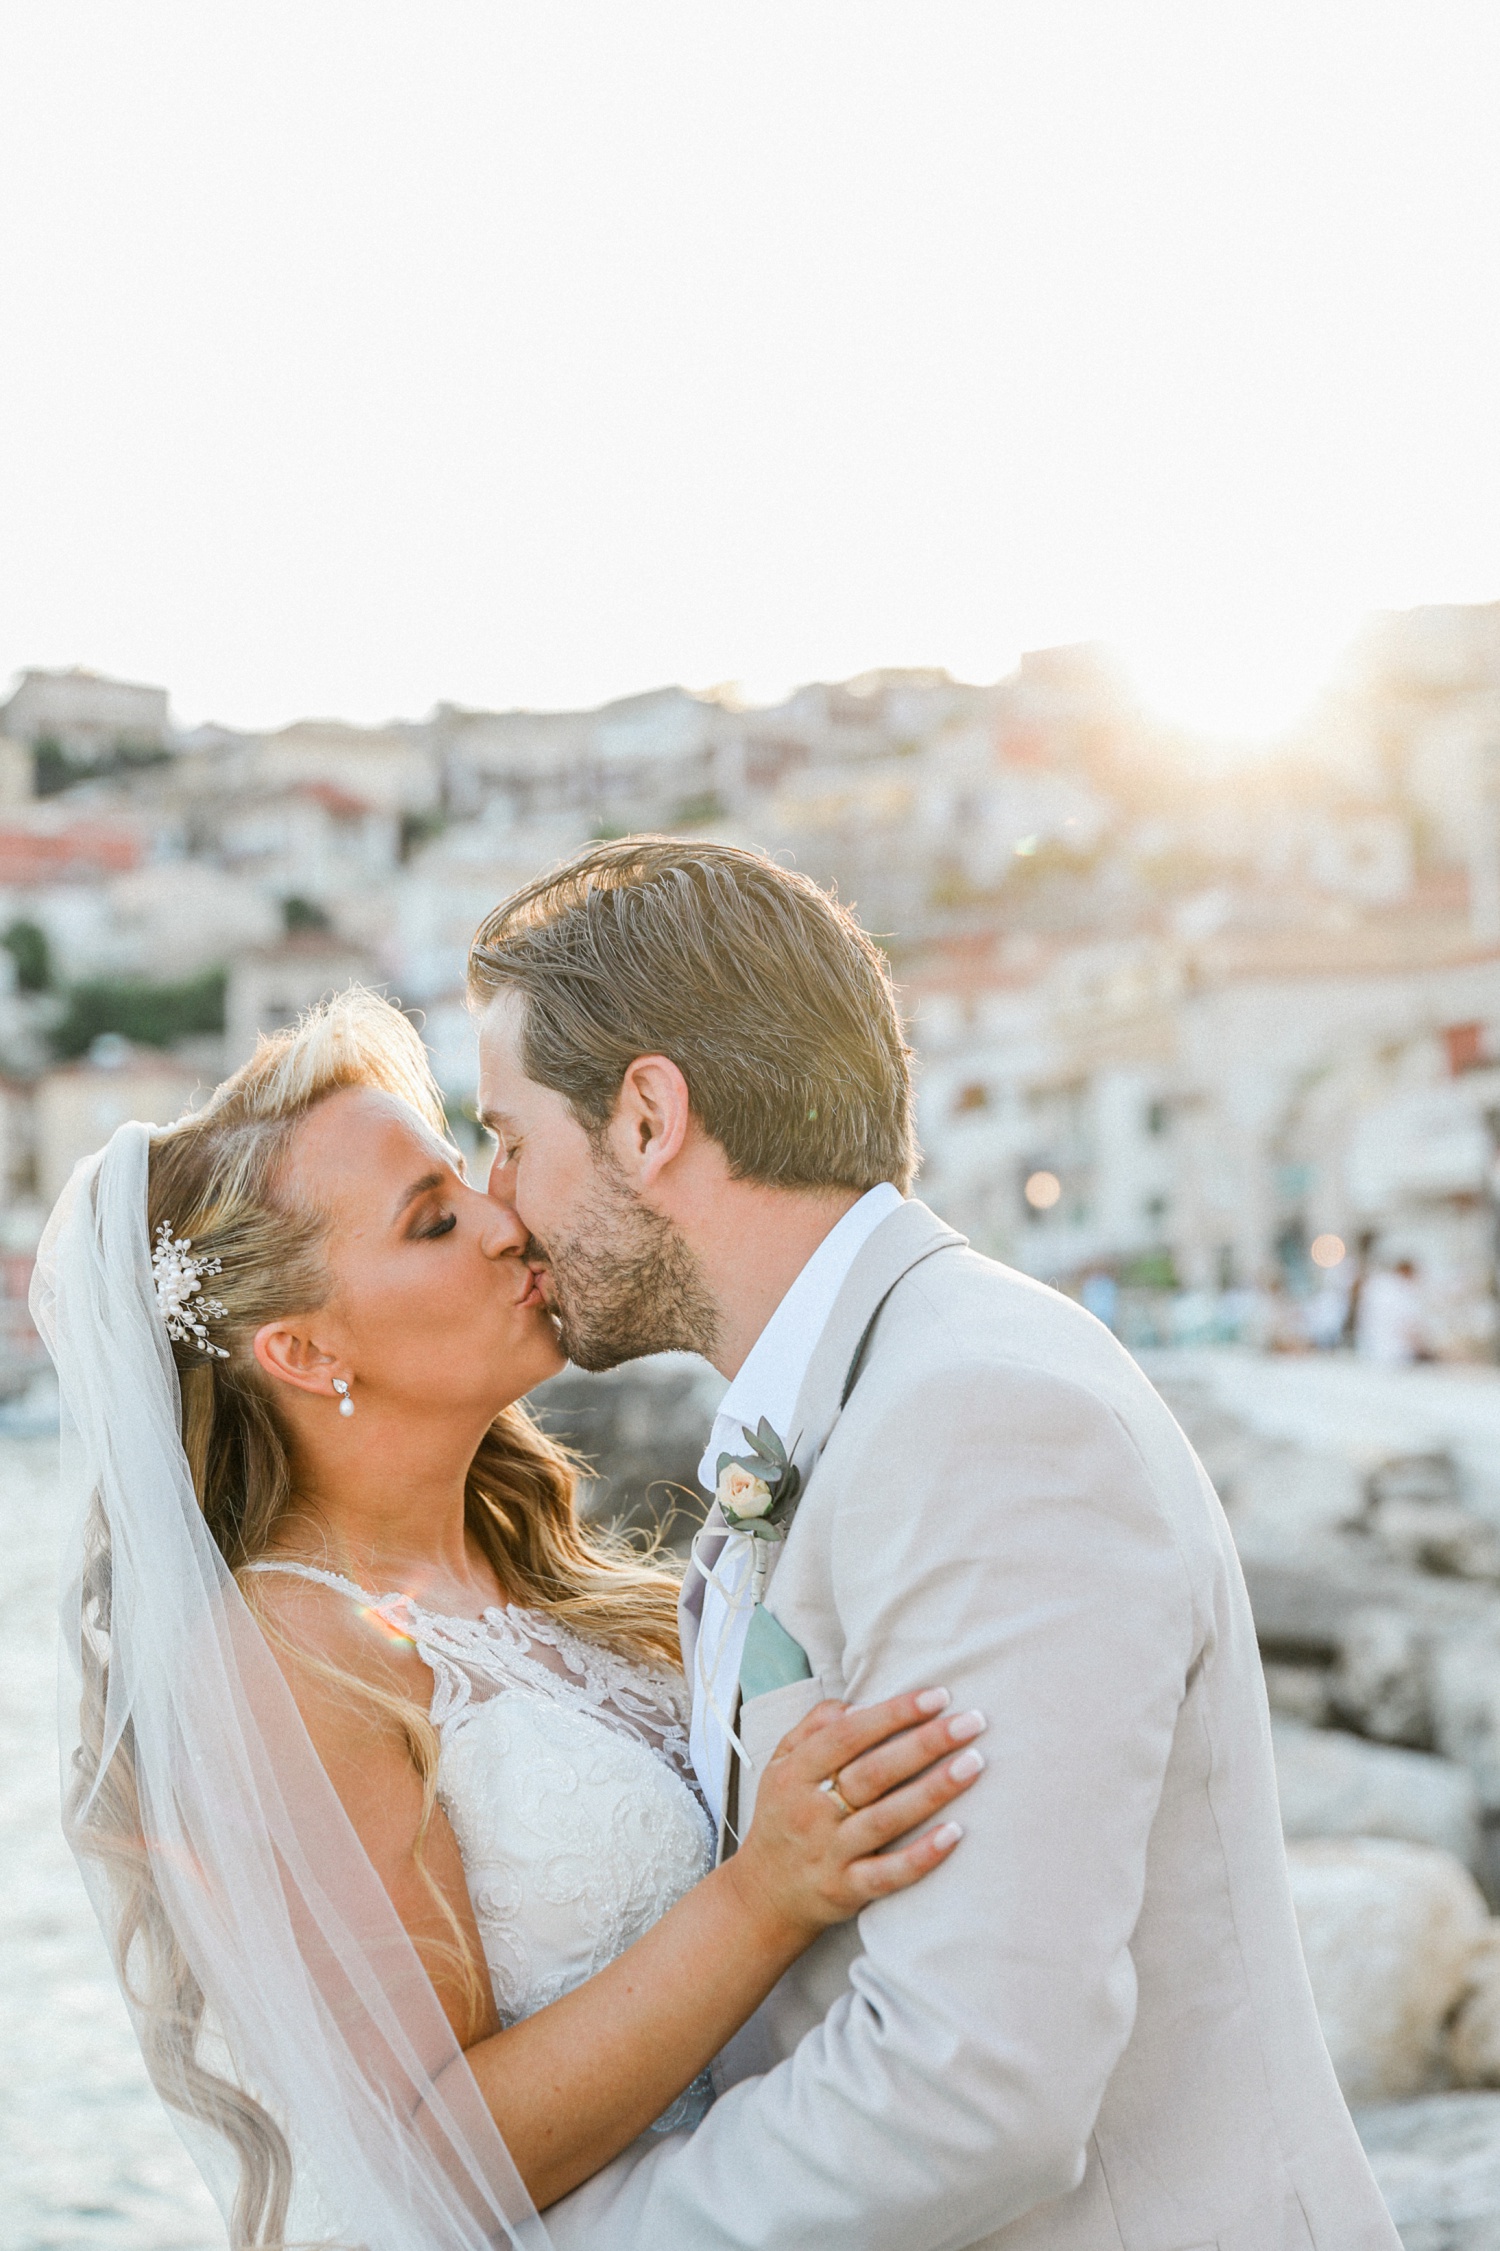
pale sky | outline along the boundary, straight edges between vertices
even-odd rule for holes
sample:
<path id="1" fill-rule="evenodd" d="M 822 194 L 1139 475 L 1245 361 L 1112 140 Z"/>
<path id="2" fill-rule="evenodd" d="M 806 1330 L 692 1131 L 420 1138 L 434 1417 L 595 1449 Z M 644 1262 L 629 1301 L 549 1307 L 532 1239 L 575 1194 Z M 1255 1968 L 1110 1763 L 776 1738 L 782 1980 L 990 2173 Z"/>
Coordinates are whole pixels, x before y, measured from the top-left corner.
<path id="1" fill-rule="evenodd" d="M 178 716 L 260 726 L 311 713 L 420 716 L 439 698 L 486 706 L 582 704 L 665 682 L 741 681 L 756 696 L 884 664 L 940 664 L 971 680 L 999 677 L 1023 647 L 1094 637 L 1117 642 L 1160 709 L 1242 731 L 1288 718 L 1368 608 L 1500 598 L 1500 15 L 1494 0 L 1178 0 L 530 0 L 3 0 L 0 49 L 0 668 L 83 663 L 170 686 Z"/>

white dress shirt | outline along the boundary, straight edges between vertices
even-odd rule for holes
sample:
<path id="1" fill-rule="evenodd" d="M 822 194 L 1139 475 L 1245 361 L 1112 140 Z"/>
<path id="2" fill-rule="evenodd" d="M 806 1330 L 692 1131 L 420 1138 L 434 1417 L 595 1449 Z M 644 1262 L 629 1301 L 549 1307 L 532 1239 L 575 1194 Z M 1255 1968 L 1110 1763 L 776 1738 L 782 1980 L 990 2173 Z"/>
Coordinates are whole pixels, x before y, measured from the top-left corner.
<path id="1" fill-rule="evenodd" d="M 866 1193 L 836 1224 L 798 1274 L 760 1334 L 720 1404 L 699 1469 L 700 1482 L 711 1493 L 716 1489 L 719 1453 L 744 1454 L 747 1435 L 765 1418 L 792 1454 L 801 1434 L 790 1427 L 806 1373 L 835 1301 L 859 1251 L 877 1227 L 904 1201 L 894 1184 L 882 1183 Z M 731 1539 L 704 1594 L 693 1690 L 690 1748 L 696 1772 L 716 1822 L 722 1818 L 729 1746 L 724 1724 L 731 1719 L 750 1608 L 730 1606 L 751 1570 L 753 1542 Z M 704 1691 L 704 1675 L 713 1689 L 713 1701 Z"/>

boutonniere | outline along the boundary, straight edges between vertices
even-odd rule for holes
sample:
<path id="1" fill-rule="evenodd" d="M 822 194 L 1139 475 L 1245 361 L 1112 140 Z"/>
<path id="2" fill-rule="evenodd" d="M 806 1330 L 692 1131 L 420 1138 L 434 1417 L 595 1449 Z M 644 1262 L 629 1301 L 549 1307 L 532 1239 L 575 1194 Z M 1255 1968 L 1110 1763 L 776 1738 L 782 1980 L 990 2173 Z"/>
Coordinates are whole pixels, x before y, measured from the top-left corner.
<path id="1" fill-rule="evenodd" d="M 790 1461 L 785 1444 L 764 1417 L 753 1434 L 746 1432 L 749 1453 L 740 1457 L 725 1452 L 718 1457 L 716 1499 L 730 1529 L 744 1533 L 761 1543 L 784 1540 L 801 1486 L 801 1474 Z"/>

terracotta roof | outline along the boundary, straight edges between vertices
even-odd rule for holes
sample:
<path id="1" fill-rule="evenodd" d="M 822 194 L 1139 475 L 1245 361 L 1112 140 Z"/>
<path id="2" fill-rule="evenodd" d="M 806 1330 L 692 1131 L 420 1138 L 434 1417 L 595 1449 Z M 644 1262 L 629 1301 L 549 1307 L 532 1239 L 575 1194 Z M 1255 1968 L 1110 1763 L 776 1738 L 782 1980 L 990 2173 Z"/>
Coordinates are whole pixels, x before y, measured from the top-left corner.
<path id="1" fill-rule="evenodd" d="M 97 821 L 79 821 L 52 834 L 25 827 L 0 823 L 0 883 L 15 884 L 42 883 L 71 877 L 101 876 L 133 871 L 143 863 L 143 840 L 133 828 Z"/>

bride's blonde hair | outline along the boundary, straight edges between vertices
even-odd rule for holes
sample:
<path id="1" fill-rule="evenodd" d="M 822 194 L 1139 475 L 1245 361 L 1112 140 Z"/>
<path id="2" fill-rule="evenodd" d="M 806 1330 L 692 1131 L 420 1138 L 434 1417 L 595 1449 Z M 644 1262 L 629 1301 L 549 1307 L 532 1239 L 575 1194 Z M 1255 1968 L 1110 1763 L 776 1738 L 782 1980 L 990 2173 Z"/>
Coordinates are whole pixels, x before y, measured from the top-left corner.
<path id="1" fill-rule="evenodd" d="M 294 1027 L 262 1038 L 253 1057 L 196 1110 L 152 1138 L 147 1225 L 191 1240 L 195 1257 L 222 1261 L 209 1287 L 225 1308 L 209 1332 L 223 1359 L 176 1341 L 183 1445 L 203 1517 L 228 1566 L 238 1574 L 268 1551 L 293 1497 L 291 1455 L 273 1391 L 250 1346 L 268 1320 L 317 1309 L 329 1295 L 325 1215 L 297 1205 L 286 1188 L 288 1146 L 298 1126 L 321 1101 L 343 1088 L 372 1087 L 397 1096 L 440 1134 L 448 1132 L 442 1102 L 416 1029 L 381 996 L 356 988 L 308 1012 Z M 129 1728 L 105 1758 L 111 1565 L 107 1526 L 95 1512 L 85 1577 L 81 1740 L 67 1808 L 78 1848 L 105 1863 L 121 1896 L 118 1969 L 134 2001 L 146 2063 L 164 2100 L 228 2135 L 240 2162 L 240 2185 L 230 2229 L 234 2246 L 279 2246 L 284 2234 L 292 2168 L 284 2135 L 261 2105 L 198 2059 L 205 1999 L 158 1895 L 144 1838 Z M 512 1600 L 654 1664 L 677 1665 L 676 1581 L 626 1544 L 585 1525 L 577 1514 L 575 1461 L 518 1404 L 503 1411 L 486 1432 L 468 1471 L 466 1525 Z M 439 1740 L 424 1710 L 301 1650 L 297 1660 L 375 1706 L 400 1733 L 424 1789 L 417 1855 L 435 1804 Z M 252 1602 L 261 1582 L 252 1574 L 240 1582 Z M 474 1964 L 456 1948 L 472 1989 Z"/>

